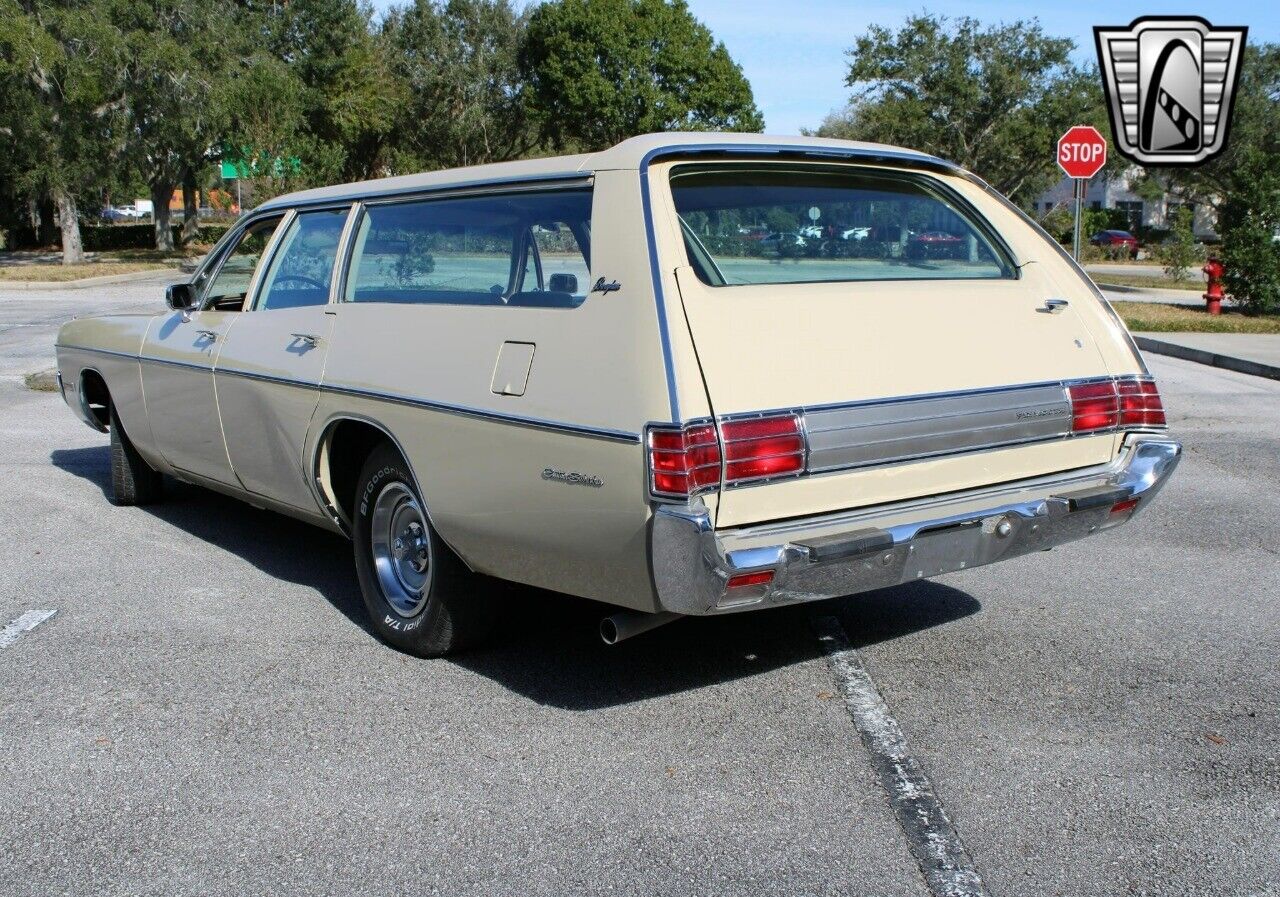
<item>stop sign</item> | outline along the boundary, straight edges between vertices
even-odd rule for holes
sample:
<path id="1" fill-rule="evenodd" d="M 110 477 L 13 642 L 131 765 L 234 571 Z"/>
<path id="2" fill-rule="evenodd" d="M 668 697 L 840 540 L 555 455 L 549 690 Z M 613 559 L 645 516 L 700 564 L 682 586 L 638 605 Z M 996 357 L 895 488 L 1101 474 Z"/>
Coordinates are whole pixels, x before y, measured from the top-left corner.
<path id="1" fill-rule="evenodd" d="M 1105 139 L 1094 127 L 1083 125 L 1077 125 L 1072 127 L 1059 138 L 1057 145 L 1057 162 L 1070 178 L 1090 178 L 1103 168 L 1106 162 L 1107 146 Z"/>

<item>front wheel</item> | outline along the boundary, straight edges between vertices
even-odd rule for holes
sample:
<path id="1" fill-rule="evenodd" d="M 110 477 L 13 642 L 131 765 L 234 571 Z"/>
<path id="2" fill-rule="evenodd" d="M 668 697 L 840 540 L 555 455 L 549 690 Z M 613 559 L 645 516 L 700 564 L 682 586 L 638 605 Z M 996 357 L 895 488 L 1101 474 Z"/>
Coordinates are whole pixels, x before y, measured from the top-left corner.
<path id="1" fill-rule="evenodd" d="M 163 486 L 163 476 L 151 467 L 141 456 L 122 427 L 114 403 L 109 406 L 109 424 L 111 484 L 109 499 L 112 503 L 121 506 L 144 505 L 153 503 L 161 497 Z"/>
<path id="2" fill-rule="evenodd" d="M 494 617 L 491 597 L 483 593 L 477 580 L 438 535 L 430 521 L 406 463 L 392 446 L 383 444 L 372 453 L 363 468 L 357 488 L 353 528 L 355 562 L 363 598 L 373 627 L 384 642 L 422 658 L 443 655 L 479 642 L 489 631 Z"/>

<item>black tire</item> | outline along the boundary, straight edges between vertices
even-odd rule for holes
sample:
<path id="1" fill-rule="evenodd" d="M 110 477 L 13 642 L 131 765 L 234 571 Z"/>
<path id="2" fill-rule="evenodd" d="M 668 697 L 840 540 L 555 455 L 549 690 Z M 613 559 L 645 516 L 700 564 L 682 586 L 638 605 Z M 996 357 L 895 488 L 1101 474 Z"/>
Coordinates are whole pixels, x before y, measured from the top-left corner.
<path id="1" fill-rule="evenodd" d="M 142 458 L 123 429 L 113 403 L 109 409 L 111 488 L 109 495 L 111 503 L 120 506 L 144 505 L 154 503 L 162 497 L 163 487 L 163 477 Z"/>
<path id="2" fill-rule="evenodd" d="M 360 475 L 354 502 L 353 527 L 354 558 L 361 591 L 372 626 L 380 638 L 391 646 L 420 657 L 442 656 L 479 643 L 490 632 L 495 615 L 492 597 L 485 593 L 482 580 L 471 573 L 442 540 L 430 522 L 406 462 L 391 444 L 382 444 L 371 453 Z M 397 561 L 389 560 L 384 551 L 381 577 L 375 558 L 375 521 L 385 546 L 396 528 L 394 523 L 384 527 L 385 509 L 397 495 L 403 499 L 401 506 L 410 503 L 406 493 L 416 501 L 420 515 L 408 511 L 410 519 L 420 523 L 421 539 L 428 558 L 426 587 L 419 592 L 420 609 L 406 611 L 403 604 L 412 598 L 412 591 L 395 594 L 399 606 L 388 593 L 402 583 L 393 579 L 389 588 L 383 586 Z"/>

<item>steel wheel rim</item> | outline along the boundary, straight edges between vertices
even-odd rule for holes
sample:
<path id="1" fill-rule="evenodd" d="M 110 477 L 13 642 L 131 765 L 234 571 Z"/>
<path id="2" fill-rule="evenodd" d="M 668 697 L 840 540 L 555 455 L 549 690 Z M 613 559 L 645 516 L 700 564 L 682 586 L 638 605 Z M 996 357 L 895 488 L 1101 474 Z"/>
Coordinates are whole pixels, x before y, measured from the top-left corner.
<path id="1" fill-rule="evenodd" d="M 432 551 L 426 517 L 415 495 L 403 482 L 391 482 L 376 497 L 371 518 L 371 549 L 378 583 L 383 595 L 401 617 L 414 617 L 422 611 L 430 591 L 433 565 Z"/>

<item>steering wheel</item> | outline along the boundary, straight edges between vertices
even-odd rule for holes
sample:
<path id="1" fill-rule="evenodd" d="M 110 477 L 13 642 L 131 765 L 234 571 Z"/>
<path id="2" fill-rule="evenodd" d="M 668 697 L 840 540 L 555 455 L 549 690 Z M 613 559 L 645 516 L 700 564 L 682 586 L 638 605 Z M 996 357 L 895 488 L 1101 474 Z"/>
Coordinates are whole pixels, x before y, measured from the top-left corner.
<path id="1" fill-rule="evenodd" d="M 297 281 L 321 290 L 327 289 L 327 285 L 315 279 L 301 274 L 291 273 L 289 274 L 283 274 L 274 280 L 273 286 L 277 286 L 284 282 L 293 281 Z"/>

